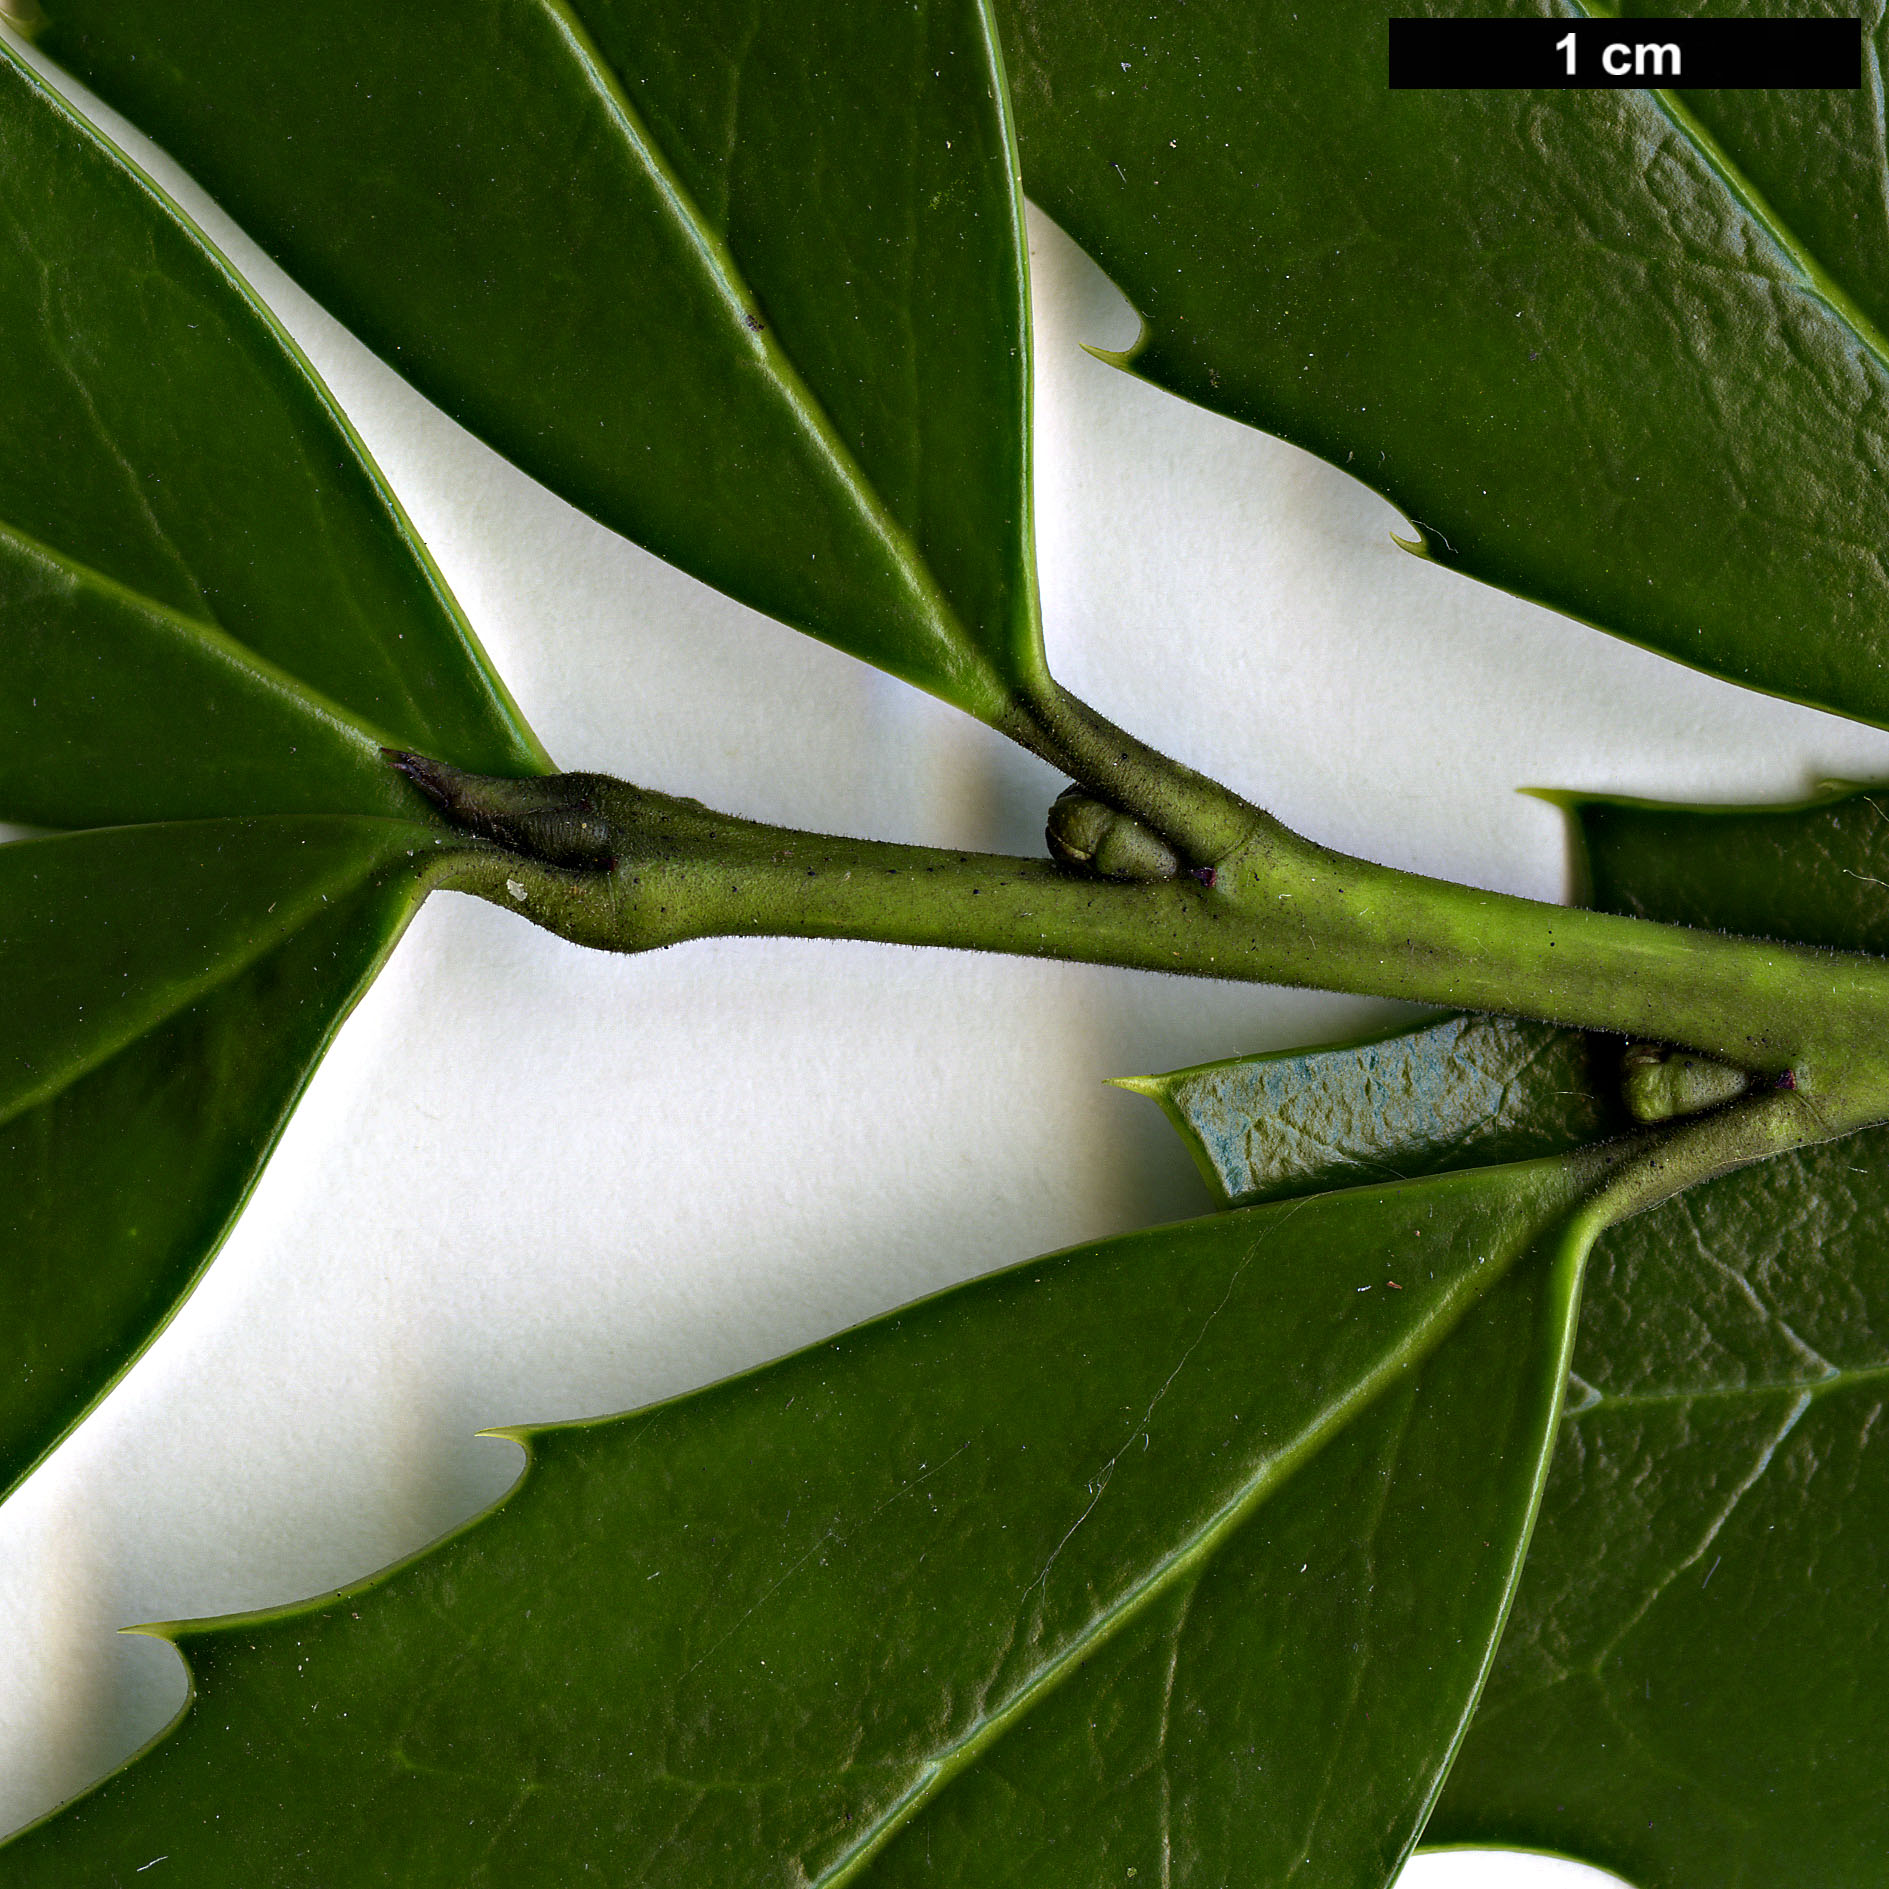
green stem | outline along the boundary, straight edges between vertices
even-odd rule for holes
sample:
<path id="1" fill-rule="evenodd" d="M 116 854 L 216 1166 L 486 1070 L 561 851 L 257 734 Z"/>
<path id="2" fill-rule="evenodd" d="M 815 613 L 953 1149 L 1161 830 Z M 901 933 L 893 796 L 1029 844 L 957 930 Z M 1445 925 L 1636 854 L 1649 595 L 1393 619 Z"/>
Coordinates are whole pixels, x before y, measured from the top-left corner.
<path id="1" fill-rule="evenodd" d="M 1191 865 L 1214 866 L 1238 849 L 1269 816 L 1217 782 L 1156 751 L 1112 723 L 1050 679 L 1025 698 L 1020 698 L 1011 716 L 996 725 L 1002 731 L 1116 807 L 1135 816 L 1166 838 Z"/>
<path id="2" fill-rule="evenodd" d="M 1604 1145 L 1587 1152 L 1599 1180 L 1580 1211 L 1593 1223 L 1595 1232 L 1649 1210 L 1690 1187 L 1724 1173 L 1827 1138 L 1825 1124 L 1800 1093 L 1776 1090 L 1755 1095 L 1673 1126 Z"/>
<path id="3" fill-rule="evenodd" d="M 764 826 L 594 775 L 515 783 L 480 779 L 408 758 L 403 764 L 457 823 L 480 837 L 443 869 L 439 883 L 492 899 L 583 945 L 634 952 L 716 934 L 847 938 L 950 947 L 1353 992 L 1465 1009 L 1521 1013 L 1564 1025 L 1668 1041 L 1796 1086 L 1781 1108 L 1822 1137 L 1889 1116 L 1889 964 L 1866 956 L 1750 940 L 1528 901 L 1387 869 L 1318 848 L 1256 811 L 1211 875 L 1119 884 L 1078 876 L 1045 862 L 847 839 Z"/>

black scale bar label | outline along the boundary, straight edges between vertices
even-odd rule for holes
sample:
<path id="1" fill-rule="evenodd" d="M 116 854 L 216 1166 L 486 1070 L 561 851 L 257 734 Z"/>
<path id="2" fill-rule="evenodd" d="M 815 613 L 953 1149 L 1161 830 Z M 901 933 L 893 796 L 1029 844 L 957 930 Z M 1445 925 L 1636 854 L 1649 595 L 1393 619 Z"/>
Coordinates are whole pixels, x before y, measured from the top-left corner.
<path id="1" fill-rule="evenodd" d="M 1678 87 L 1688 89 L 1858 89 L 1862 79 L 1862 39 L 1860 19 L 1484 19 L 1395 18 L 1389 22 L 1389 81 L 1392 88 L 1469 89 Z"/>

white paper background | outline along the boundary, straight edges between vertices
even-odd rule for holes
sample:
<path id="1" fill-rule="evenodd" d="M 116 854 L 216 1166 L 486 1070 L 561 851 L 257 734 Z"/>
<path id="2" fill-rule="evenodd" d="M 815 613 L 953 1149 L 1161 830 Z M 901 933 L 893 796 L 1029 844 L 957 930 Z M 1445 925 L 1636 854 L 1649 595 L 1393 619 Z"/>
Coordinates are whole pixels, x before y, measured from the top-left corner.
<path id="1" fill-rule="evenodd" d="M 723 1375 L 978 1271 L 1092 1236 L 1203 1210 L 1206 1195 L 1150 1103 L 1101 1086 L 1103 1078 L 1341 1034 L 1401 1013 L 1357 1000 L 862 945 L 716 941 L 633 961 L 583 954 L 484 904 L 443 896 L 428 906 L 328 1058 L 246 1215 L 200 1291 L 100 1412 L 0 1514 L 0 1829 L 38 1815 L 157 1731 L 184 1694 L 176 1656 L 123 1625 L 276 1604 L 365 1574 L 474 1512 L 512 1480 L 519 1455 L 480 1427 L 621 1410 Z M 1133 339 L 1133 312 L 1053 226 L 1035 219 L 1040 543 L 1051 659 L 1069 685 L 1152 741 L 1220 775 L 1317 838 L 1383 861 L 1545 898 L 1564 896 L 1565 852 L 1556 814 L 1514 790 L 1538 784 L 1725 800 L 1797 795 L 1823 775 L 1889 776 L 1889 738 L 1718 684 L 1424 564 L 1391 543 L 1404 521 L 1361 485 L 1287 447 L 1165 397 L 1080 352 Z M 527 715 L 562 766 L 602 769 L 764 819 L 896 839 L 1035 852 L 1056 777 L 953 712 L 731 604 L 578 516 L 445 421 L 296 292 L 147 144 L 98 113 L 235 255 L 327 377 L 414 517 Z M 1453 1855 L 1413 1862 L 1405 1889 L 1571 1889 L 1612 1879 L 1552 1859 Z"/>

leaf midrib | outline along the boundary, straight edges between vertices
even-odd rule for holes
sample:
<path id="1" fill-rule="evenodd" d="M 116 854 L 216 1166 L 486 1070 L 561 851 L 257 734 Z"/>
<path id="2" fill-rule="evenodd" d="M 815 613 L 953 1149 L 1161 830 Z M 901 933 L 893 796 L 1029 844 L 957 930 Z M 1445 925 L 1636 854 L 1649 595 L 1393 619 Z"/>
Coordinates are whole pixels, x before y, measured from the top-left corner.
<path id="1" fill-rule="evenodd" d="M 1681 1407 L 1703 1402 L 1765 1401 L 1788 1397 L 1819 1399 L 1827 1395 L 1877 1383 L 1889 1383 L 1889 1363 L 1857 1367 L 1839 1367 L 1816 1377 L 1777 1379 L 1738 1385 L 1711 1386 L 1692 1390 L 1673 1389 L 1656 1391 L 1609 1393 L 1595 1387 L 1592 1399 L 1567 1412 L 1568 1421 L 1576 1421 L 1614 1411 Z"/>
<path id="2" fill-rule="evenodd" d="M 1797 273 L 1804 287 L 1817 297 L 1887 374 L 1889 370 L 1889 338 L 1837 281 L 1673 89 L 1645 87 L 1674 128 L 1690 144 L 1731 197 L 1760 225 Z M 1598 9 L 1592 0 L 1567 0 L 1577 14 L 1586 19 L 1615 18 L 1613 13 Z"/>
<path id="3" fill-rule="evenodd" d="M 390 854 L 361 870 L 352 870 L 308 883 L 304 897 L 278 930 L 264 934 L 247 949 L 219 953 L 201 976 L 170 985 L 172 1001 L 122 1031 L 95 1040 L 87 1054 L 67 1056 L 39 1082 L 20 1091 L 12 1100 L 0 1105 L 0 1128 L 48 1103 L 282 947 L 338 899 L 350 897 L 387 872 L 394 862 Z M 419 838 L 430 842 L 441 836 L 417 823 L 355 814 L 263 816 L 152 823 L 144 831 L 227 828 L 279 822 L 302 827 L 322 821 L 407 828 Z M 115 829 L 98 828 L 11 843 L 7 851 L 61 845 Z"/>
<path id="4" fill-rule="evenodd" d="M 382 508 L 419 572 L 508 741 L 515 743 L 525 761 L 545 772 L 554 771 L 553 762 L 487 658 L 437 564 L 349 418 L 298 343 L 275 314 L 186 211 L 114 141 L 83 116 L 1 37 L 0 58 L 94 161 L 102 157 L 164 224 L 173 229 L 241 310 L 268 337 L 309 399 L 351 454 L 375 502 Z M 424 709 L 404 668 L 394 663 L 387 672 L 410 709 Z"/>
<path id="5" fill-rule="evenodd" d="M 402 745 L 385 729 L 367 721 L 245 643 L 213 621 L 195 617 L 119 581 L 0 519 L 0 540 L 17 548 L 22 555 L 80 587 L 94 591 L 160 624 L 184 641 L 201 648 L 208 660 L 242 674 L 308 718 L 331 728 L 347 739 L 377 752 Z"/>
<path id="6" fill-rule="evenodd" d="M 826 462 L 908 586 L 925 627 L 955 674 L 983 671 L 983 680 L 1004 693 L 1000 680 L 977 655 L 976 646 L 913 539 L 887 509 L 874 484 L 841 438 L 824 406 L 777 338 L 771 323 L 755 330 L 748 318 L 759 314 L 760 306 L 729 247 L 703 216 L 678 172 L 630 99 L 627 85 L 591 35 L 578 10 L 578 0 L 534 0 L 565 42 L 575 63 L 617 124 L 631 153 L 664 198 L 672 220 L 699 257 L 706 275 L 730 319 L 732 338 L 746 346 L 791 413 L 799 431 Z"/>
<path id="7" fill-rule="evenodd" d="M 806 1889 L 848 1889 L 900 1831 L 1123 1628 L 1212 1560 L 1224 1543 L 1276 1492 L 1394 1385 L 1431 1355 L 1475 1304 L 1539 1244 L 1535 1240 L 1518 1240 L 1502 1265 L 1469 1269 L 1427 1320 L 1381 1357 L 1375 1367 L 1302 1429 L 1295 1440 L 1269 1458 L 1230 1499 L 1163 1556 L 1011 1694 L 1003 1706 L 934 1757 L 905 1791 L 872 1820 L 843 1854 L 818 1875 L 806 1878 Z M 1274 1231 L 1270 1226 L 1240 1262 L 1218 1308 L 1205 1320 L 1180 1364 L 1186 1362 Z M 1294 1203 L 1278 1224 L 1283 1225 L 1311 1202 Z"/>

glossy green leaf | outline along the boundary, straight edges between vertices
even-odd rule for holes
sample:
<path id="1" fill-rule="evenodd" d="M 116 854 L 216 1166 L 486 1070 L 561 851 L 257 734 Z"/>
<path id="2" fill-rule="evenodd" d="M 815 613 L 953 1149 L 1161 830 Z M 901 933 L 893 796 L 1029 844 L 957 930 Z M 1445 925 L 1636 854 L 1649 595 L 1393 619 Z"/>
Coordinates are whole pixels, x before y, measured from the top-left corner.
<path id="1" fill-rule="evenodd" d="M 1228 1204 L 1245 1204 L 1371 1182 L 1563 1153 L 1632 1127 L 1618 1102 L 1617 1056 L 1587 1036 L 1522 1019 L 1456 1015 L 1419 1029 L 1381 1033 L 1352 1043 L 1250 1056 L 1117 1084 L 1155 1098 L 1177 1128 L 1210 1188 Z"/>
<path id="2" fill-rule="evenodd" d="M 1856 89 L 1679 91 L 1675 102 L 1720 149 L 1828 278 L 1832 288 L 1879 331 L 1889 331 L 1889 219 L 1858 211 L 1881 204 L 1889 177 L 1889 161 L 1873 78 Z M 1613 9 L 1623 17 L 1752 17 L 1861 18 L 1866 38 L 1865 69 L 1882 58 L 1886 27 L 1881 7 L 1856 7 L 1851 0 L 1794 0 L 1787 8 L 1768 0 L 1693 0 L 1680 7 L 1671 0 L 1625 0 Z"/>
<path id="3" fill-rule="evenodd" d="M 1550 1160 L 1247 1210 L 1037 1261 L 959 1289 L 749 1375 L 627 1418 L 528 1433 L 530 1475 L 498 1510 L 378 1581 L 278 1614 L 170 1630 L 193 1667 L 194 1697 L 177 1728 L 119 1775 L 17 1841 L 3 1868 L 21 1886 L 112 1880 L 156 1856 L 191 1884 L 497 1883 L 1068 1884 L 1129 1879 L 1269 1885 L 1290 1872 L 1345 1885 L 1387 1882 L 1416 1831 L 1481 1676 L 1520 1556 L 1558 1403 L 1586 1232 L 1580 1163 Z"/>
<path id="4" fill-rule="evenodd" d="M 167 1320 L 225 1234 L 326 1044 L 385 956 L 422 894 L 413 865 L 444 842 L 433 827 L 355 818 L 307 818 L 155 825 L 80 833 L 0 846 L 0 986 L 9 996 L 0 1038 L 0 1302 L 6 1364 L 0 1380 L 0 1490 L 9 1489 L 79 1419 Z"/>
<path id="5" fill-rule="evenodd" d="M 206 9 L 178 0 L 126 7 L 64 0 L 49 10 L 42 45 L 169 148 L 288 269 L 439 405 L 575 504 L 721 589 L 993 720 L 1042 669 L 1031 548 L 1028 447 L 1029 337 L 1020 212 L 1001 63 L 981 0 L 875 7 L 656 0 L 500 0 L 388 7 L 352 0 L 287 13 L 260 0 Z"/>
<path id="6" fill-rule="evenodd" d="M 0 817 L 42 824 L 285 810 L 259 782 L 263 755 L 305 796 L 316 791 L 306 751 L 288 767 L 284 713 L 351 722 L 356 753 L 364 733 L 496 773 L 530 773 L 548 765 L 485 666 L 472 635 L 350 430 L 290 341 L 182 214 L 0 45 L 0 321 L 8 369 L 0 384 L 0 604 L 9 625 L 0 700 Z M 322 753 L 328 806 L 401 813 L 414 807 L 333 751 L 347 738 L 332 728 Z M 65 812 L 66 778 L 36 786 L 46 768 L 68 768 L 82 739 L 94 811 Z M 166 790 L 163 780 L 248 763 L 256 772 L 220 795 L 198 783 Z"/>
<path id="7" fill-rule="evenodd" d="M 1418 524 L 1426 556 L 1738 682 L 1889 723 L 1889 581 L 1877 554 L 1889 531 L 1880 413 L 1889 397 L 1889 346 L 1882 333 L 1884 132 L 1875 92 L 1724 94 L 1706 112 L 1722 141 L 1685 104 L 1643 91 L 1390 91 L 1385 78 L 1390 15 L 1569 15 L 1561 0 L 1222 0 L 1152 9 L 1134 0 L 998 0 L 1028 190 L 1119 282 L 1147 323 L 1132 368 L 1156 384 L 1309 448 L 1383 492 Z M 1878 7 L 1868 28 L 1877 67 L 1889 32 Z M 1659 14 L 1702 9 L 1660 0 Z"/>
<path id="8" fill-rule="evenodd" d="M 1889 952 L 1889 789 L 1829 782 L 1814 799 L 1797 806 L 1694 808 L 1620 799 L 1567 799 L 1581 839 L 1577 863 L 1584 903 L 1635 916 L 1837 948 Z"/>
<path id="9" fill-rule="evenodd" d="M 411 913 L 438 848 L 455 843 L 379 752 L 383 742 L 419 745 L 513 775 L 545 764 L 384 487 L 304 361 L 177 209 L 0 47 L 0 547 L 0 819 L 66 831 L 0 848 L 0 1490 L 8 1490 L 110 1385 L 168 1317 L 223 1237 L 323 1049 Z"/>
<path id="10" fill-rule="evenodd" d="M 1590 1266 L 1570 1404 L 1532 1553 L 1484 1703 L 1425 1840 L 1528 1843 L 1591 1857 L 1647 1889 L 1708 1889 L 1787 1882 L 1825 1889 L 1875 1889 L 1889 1845 L 1881 1756 L 1889 1737 L 1889 1450 L 1882 1440 L 1889 1360 L 1889 1131 L 1877 1129 L 1718 1180 L 1604 1236 Z M 1600 903 L 1823 943 L 1881 945 L 1886 903 L 1880 794 L 1854 790 L 1800 809 L 1710 811 L 1603 802 L 1576 804 Z"/>
<path id="11" fill-rule="evenodd" d="M 399 818 L 415 812 L 412 797 L 380 752 L 395 739 L 359 722 L 213 625 L 173 611 L 0 526 L 0 611 L 8 636 L 0 671 L 0 814 L 24 825 L 76 827 L 155 819 L 186 820 L 252 812 L 297 813 L 342 810 Z"/>
<path id="12" fill-rule="evenodd" d="M 1889 1663 L 1876 1654 L 1877 1620 L 1889 1583 L 1889 1467 L 1870 1445 L 1889 1385 L 1889 1131 L 1876 1130 L 1721 1179 L 1601 1238 L 1589 1268 L 1571 1401 L 1532 1552 L 1492 1681 L 1425 1840 L 1554 1848 L 1604 1863 L 1649 1889 L 1749 1883 L 1875 1884 L 1889 1831 L 1878 1788 Z M 1469 1038 L 1462 1068 L 1451 1065 L 1453 1021 L 1399 1038 L 1214 1066 L 1150 1082 L 1223 1192 L 1258 1173 L 1287 1193 L 1351 1164 L 1390 1158 L 1464 1166 L 1479 1159 L 1484 1133 L 1552 1139 L 1587 1119 L 1604 1127 L 1619 1077 L 1575 1036 L 1546 1040 L 1484 1115 L 1489 1043 Z M 1575 800 L 1591 902 L 1636 915 L 1849 948 L 1883 949 L 1889 926 L 1889 826 L 1880 790 L 1834 785 L 1803 807 L 1697 809 L 1618 800 Z M 1436 1101 L 1400 1145 L 1366 1103 L 1389 1088 L 1389 1122 L 1413 1064 Z M 1498 1042 L 1535 1043 L 1539 1028 L 1480 1019 Z M 1463 1128 L 1454 1148 L 1428 1130 L 1453 1116 Z"/>

